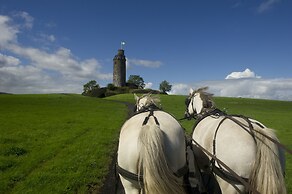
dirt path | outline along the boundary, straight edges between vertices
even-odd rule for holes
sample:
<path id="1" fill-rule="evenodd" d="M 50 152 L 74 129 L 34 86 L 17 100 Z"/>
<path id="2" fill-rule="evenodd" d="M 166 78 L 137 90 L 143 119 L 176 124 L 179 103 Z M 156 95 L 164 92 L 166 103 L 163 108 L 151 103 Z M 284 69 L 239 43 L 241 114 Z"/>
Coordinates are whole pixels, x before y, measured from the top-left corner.
<path id="1" fill-rule="evenodd" d="M 119 179 L 117 179 L 115 170 L 115 166 L 117 159 L 117 152 L 115 150 L 112 161 L 109 167 L 109 173 L 108 173 L 104 182 L 104 184 L 99 191 L 92 192 L 92 193 L 99 194 L 124 194 L 124 190 L 122 185 Z M 126 105 L 128 109 L 128 118 L 130 118 L 134 113 L 134 104 L 126 102 L 118 101 L 114 101 L 117 102 L 122 103 Z M 117 150 L 117 147 L 119 145 L 116 145 L 116 150 Z"/>

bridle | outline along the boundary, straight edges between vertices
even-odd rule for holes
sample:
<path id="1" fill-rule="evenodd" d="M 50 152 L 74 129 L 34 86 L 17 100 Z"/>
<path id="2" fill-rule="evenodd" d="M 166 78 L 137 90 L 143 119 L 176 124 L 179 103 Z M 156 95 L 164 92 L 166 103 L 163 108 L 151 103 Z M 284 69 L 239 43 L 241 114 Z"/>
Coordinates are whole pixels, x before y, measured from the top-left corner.
<path id="1" fill-rule="evenodd" d="M 194 93 L 192 94 L 187 98 L 186 97 L 185 104 L 186 105 L 185 118 L 186 118 L 190 120 L 193 118 L 195 118 L 196 119 L 198 114 L 194 107 L 194 97 L 198 94 Z M 190 103 L 192 107 L 193 113 L 190 113 L 189 111 L 189 107 Z"/>
<path id="2" fill-rule="evenodd" d="M 147 101 L 144 105 L 144 103 L 140 103 L 140 100 L 143 98 L 139 98 L 141 99 L 138 99 L 134 107 L 134 113 L 137 114 L 144 112 L 146 112 L 152 110 L 152 109 L 157 110 L 162 110 L 162 108 L 153 101 L 152 100 L 150 104 L 147 104 Z"/>
<path id="3" fill-rule="evenodd" d="M 144 107 L 146 106 L 143 104 L 140 105 L 139 101 L 142 99 L 138 99 L 134 107 L 134 112 L 138 112 L 140 110 Z"/>

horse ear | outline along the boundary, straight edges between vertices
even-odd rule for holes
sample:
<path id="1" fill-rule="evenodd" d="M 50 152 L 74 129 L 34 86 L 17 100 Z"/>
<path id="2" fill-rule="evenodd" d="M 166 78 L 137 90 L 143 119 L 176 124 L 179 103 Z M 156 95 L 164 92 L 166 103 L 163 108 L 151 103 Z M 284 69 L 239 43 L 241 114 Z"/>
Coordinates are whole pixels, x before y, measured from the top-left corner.
<path id="1" fill-rule="evenodd" d="M 136 101 L 140 98 L 134 93 L 134 97 Z"/>
<path id="2" fill-rule="evenodd" d="M 189 93 L 191 95 L 192 95 L 194 91 L 191 87 Z"/>

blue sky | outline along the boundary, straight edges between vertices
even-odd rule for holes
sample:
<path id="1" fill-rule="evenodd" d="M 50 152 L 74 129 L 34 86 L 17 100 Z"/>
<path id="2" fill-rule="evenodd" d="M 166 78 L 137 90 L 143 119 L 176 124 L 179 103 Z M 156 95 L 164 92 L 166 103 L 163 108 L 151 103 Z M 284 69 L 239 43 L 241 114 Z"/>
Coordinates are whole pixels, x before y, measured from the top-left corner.
<path id="1" fill-rule="evenodd" d="M 182 1 L 152 0 L 145 1 L 123 0 L 76 0 L 72 1 L 58 0 L 0 0 L 0 92 L 23 93 L 47 93 L 64 92 L 81 93 L 84 84 L 93 79 L 103 87 L 112 82 L 112 60 L 120 46 L 121 41 L 127 42 L 124 47 L 127 60 L 127 75 L 141 75 L 149 88 L 158 89 L 161 81 L 166 80 L 172 84 L 172 94 L 187 94 L 190 87 L 196 88 L 204 86 L 209 86 L 211 92 L 219 96 L 235 96 L 287 100 L 292 100 L 292 1 L 286 0 L 186 0 Z"/>

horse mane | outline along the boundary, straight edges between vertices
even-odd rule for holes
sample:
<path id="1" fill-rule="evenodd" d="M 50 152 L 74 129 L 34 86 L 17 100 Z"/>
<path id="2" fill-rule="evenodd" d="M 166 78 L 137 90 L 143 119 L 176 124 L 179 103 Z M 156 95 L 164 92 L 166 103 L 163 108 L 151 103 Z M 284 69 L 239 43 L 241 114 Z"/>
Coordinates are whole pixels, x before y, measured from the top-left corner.
<path id="1" fill-rule="evenodd" d="M 210 93 L 205 90 L 208 90 L 208 87 L 204 87 L 200 88 L 193 92 L 195 93 L 199 93 L 201 98 L 203 101 L 203 108 L 210 109 L 216 108 L 215 107 L 215 102 L 213 100 L 213 94 Z"/>
<path id="2" fill-rule="evenodd" d="M 147 108 L 153 106 L 153 105 L 159 108 L 161 108 L 160 100 L 159 96 L 152 96 L 152 94 L 150 93 L 146 93 L 148 94 L 144 94 L 140 97 L 139 98 L 139 99 L 146 98 L 146 101 L 144 107 Z"/>

